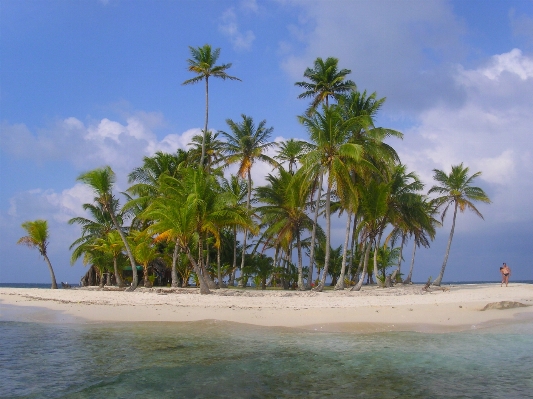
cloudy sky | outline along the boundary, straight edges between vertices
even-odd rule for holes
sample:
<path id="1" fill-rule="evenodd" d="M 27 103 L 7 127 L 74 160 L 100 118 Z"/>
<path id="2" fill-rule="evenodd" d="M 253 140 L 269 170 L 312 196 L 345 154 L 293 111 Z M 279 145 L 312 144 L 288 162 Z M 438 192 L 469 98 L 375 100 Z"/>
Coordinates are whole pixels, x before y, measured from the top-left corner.
<path id="1" fill-rule="evenodd" d="M 146 157 L 159 150 L 172 152 L 187 145 L 204 123 L 204 85 L 181 86 L 182 82 L 194 76 L 187 71 L 188 46 L 210 45 L 221 48 L 220 63 L 233 63 L 229 72 L 243 81 L 210 81 L 210 129 L 227 130 L 226 118 L 238 120 L 243 113 L 274 128 L 273 139 L 306 138 L 306 131 L 298 124 L 296 116 L 303 113 L 308 103 L 296 98 L 300 92 L 294 85 L 317 57 L 337 56 L 341 67 L 350 69 L 358 88 L 388 98 L 378 118 L 378 125 L 403 131 L 405 140 L 390 141 L 410 170 L 417 171 L 429 190 L 433 168 L 448 170 L 462 161 L 472 172 L 483 171 L 476 183 L 488 193 L 493 204 L 478 206 L 485 219 L 469 214 L 460 214 L 444 281 L 498 280 L 500 263 L 507 262 L 513 270 L 513 279 L 533 279 L 533 153 L 533 0 L 407 1 L 220 0 L 190 1 L 82 0 L 77 2 L 49 0 L 0 0 L 0 60 L 0 282 L 49 282 L 48 270 L 37 252 L 14 244 L 25 233 L 20 226 L 25 220 L 48 219 L 51 234 L 49 253 L 58 281 L 77 282 L 86 271 L 80 263 L 70 267 L 68 246 L 80 235 L 77 227 L 66 224 L 70 218 L 83 214 L 81 205 L 92 200 L 91 192 L 75 182 L 79 173 L 109 164 L 118 176 L 116 192 L 127 189 L 127 174 Z M 414 279 L 419 282 L 439 273 L 451 222 L 446 220 L 431 248 L 418 250 Z M 269 169 L 258 164 L 252 174 L 258 185 Z M 337 220 L 334 245 L 340 245 L 344 222 Z M 410 260 L 410 245 L 405 255 L 407 267 Z"/>

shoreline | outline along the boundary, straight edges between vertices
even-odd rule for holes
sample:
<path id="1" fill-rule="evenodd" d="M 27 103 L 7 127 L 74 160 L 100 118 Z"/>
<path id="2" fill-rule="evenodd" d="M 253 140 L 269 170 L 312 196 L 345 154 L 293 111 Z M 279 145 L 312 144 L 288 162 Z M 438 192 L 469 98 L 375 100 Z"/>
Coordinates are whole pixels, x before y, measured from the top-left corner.
<path id="1" fill-rule="evenodd" d="M 364 287 L 360 292 L 340 291 L 312 292 L 239 289 L 215 289 L 211 295 L 200 295 L 195 288 L 177 289 L 163 287 L 139 288 L 134 292 L 119 291 L 111 287 L 102 289 L 97 287 L 54 290 L 31 288 L 0 288 L 0 321 L 14 321 L 48 323 L 74 323 L 89 324 L 135 322 L 158 322 L 173 323 L 206 321 L 210 320 L 266 327 L 286 327 L 317 331 L 357 332 L 396 331 L 446 332 L 470 330 L 533 319 L 533 284 L 515 283 L 505 287 L 495 284 L 447 285 L 440 288 L 432 286 L 429 292 L 422 291 L 423 285 L 400 285 L 390 288 Z"/>

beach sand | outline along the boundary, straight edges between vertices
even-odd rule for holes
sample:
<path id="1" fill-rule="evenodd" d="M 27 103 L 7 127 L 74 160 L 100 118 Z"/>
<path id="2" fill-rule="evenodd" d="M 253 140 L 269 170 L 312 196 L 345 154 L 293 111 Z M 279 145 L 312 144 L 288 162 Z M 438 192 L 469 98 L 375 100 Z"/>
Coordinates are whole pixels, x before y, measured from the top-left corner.
<path id="1" fill-rule="evenodd" d="M 245 289 L 229 289 L 213 290 L 212 295 L 200 295 L 197 289 L 139 288 L 134 292 L 118 291 L 112 287 L 101 289 L 96 287 L 54 290 L 23 288 L 0 288 L 0 320 L 76 323 L 142 322 L 184 322 L 210 320 L 265 326 L 293 327 L 321 331 L 355 331 L 362 332 L 385 331 L 410 331 L 433 332 L 462 331 L 533 319 L 533 284 L 511 284 L 507 287 L 502 287 L 498 284 L 445 285 L 441 288 L 432 287 L 428 293 L 422 289 L 422 285 L 398 285 L 392 288 L 365 287 L 359 292 L 343 291 L 307 292 Z"/>

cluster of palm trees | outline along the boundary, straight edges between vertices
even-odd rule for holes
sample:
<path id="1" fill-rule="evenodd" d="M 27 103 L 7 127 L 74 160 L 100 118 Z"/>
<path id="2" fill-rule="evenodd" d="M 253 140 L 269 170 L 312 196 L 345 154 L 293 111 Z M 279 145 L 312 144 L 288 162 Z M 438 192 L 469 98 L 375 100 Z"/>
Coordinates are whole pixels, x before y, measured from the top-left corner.
<path id="1" fill-rule="evenodd" d="M 375 125 L 375 117 L 386 99 L 357 90 L 356 84 L 346 78 L 352 71 L 338 68 L 337 58 L 318 59 L 303 73 L 306 80 L 295 84 L 305 90 L 299 97 L 312 99 L 309 108 L 298 118 L 309 134 L 308 141 L 291 139 L 280 143 L 270 141 L 272 130 L 264 120 L 256 124 L 251 116 L 243 115 L 239 121 L 227 120 L 228 131 L 208 131 L 208 77 L 239 80 L 225 73 L 231 64 L 215 65 L 221 50 L 206 46 L 190 49 L 189 69 L 198 76 L 183 83 L 206 82 L 206 119 L 202 134 L 193 138 L 188 152 L 180 149 L 174 154 L 159 153 L 144 158 L 143 165 L 130 172 L 125 204 L 121 206 L 113 191 L 115 176 L 108 166 L 79 175 L 78 180 L 93 188 L 94 202 L 83 206 L 91 217 L 70 219 L 70 223 L 80 225 L 82 236 L 72 244 L 72 263 L 80 258 L 100 271 L 102 285 L 104 273 L 113 274 L 117 285 L 124 286 L 121 269 L 132 270 L 130 289 L 135 289 L 139 283 L 137 268 L 142 265 L 145 286 L 151 286 L 156 276 L 149 271 L 156 261 L 171 270 L 171 286 L 185 285 L 193 278 L 203 294 L 226 285 L 246 286 L 251 277 L 256 286 L 278 286 L 286 288 L 324 290 L 328 275 L 336 289 L 360 290 L 367 276 L 384 288 L 398 281 L 411 282 L 416 246 L 428 246 L 436 232 L 438 210 L 443 209 L 442 220 L 451 205 L 454 209 L 453 224 L 442 269 L 434 284 L 441 284 L 453 235 L 457 210 L 470 209 L 482 217 L 472 201 L 490 202 L 483 190 L 471 185 L 480 172 L 469 177 L 468 168 L 461 164 L 453 167 L 449 175 L 440 170 L 434 170 L 435 185 L 427 193 L 437 193 L 439 197 L 432 199 L 423 193 L 424 186 L 416 174 L 402 164 L 395 150 L 385 141 L 390 138 L 402 138 L 402 133 Z M 332 216 L 345 217 L 346 225 L 343 245 L 332 249 Z M 254 187 L 250 171 L 258 160 L 272 167 L 264 186 Z M 414 241 L 413 257 L 409 274 L 404 277 L 401 272 L 403 246 L 410 239 Z M 238 173 L 228 178 L 224 176 L 225 167 L 237 163 Z"/>

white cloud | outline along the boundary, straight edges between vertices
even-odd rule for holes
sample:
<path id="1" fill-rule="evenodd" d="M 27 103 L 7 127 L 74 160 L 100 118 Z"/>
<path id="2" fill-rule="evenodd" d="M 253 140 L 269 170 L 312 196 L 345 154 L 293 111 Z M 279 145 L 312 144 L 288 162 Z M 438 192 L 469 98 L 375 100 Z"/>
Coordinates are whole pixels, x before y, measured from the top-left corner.
<path id="1" fill-rule="evenodd" d="M 461 67 L 456 68 L 455 82 L 466 92 L 465 102 L 457 106 L 439 105 L 420 113 L 418 125 L 406 131 L 404 142 L 397 145 L 401 158 L 410 168 L 419 171 L 426 183 L 431 184 L 431 170 L 436 168 L 449 172 L 450 166 L 463 162 L 473 172 L 482 171 L 482 176 L 475 182 L 491 194 L 492 203 L 488 212 L 495 217 L 490 219 L 492 223 L 529 220 L 533 217 L 533 207 L 530 200 L 533 195 L 533 161 L 531 155 L 533 151 L 533 112 L 533 73 L 528 69 L 533 64 L 533 60 L 515 49 L 510 52 L 493 56 L 487 64 L 479 68 L 467 70 Z M 469 224 L 461 225 L 463 229 L 479 229 L 481 225 L 474 217 Z"/>
<path id="2" fill-rule="evenodd" d="M 251 48 L 252 44 L 255 39 L 255 35 L 250 29 L 245 32 L 241 32 L 238 25 L 237 16 L 234 9 L 230 8 L 224 12 L 220 18 L 221 22 L 219 25 L 219 31 L 223 34 L 229 38 L 235 50 L 248 50 Z"/>

